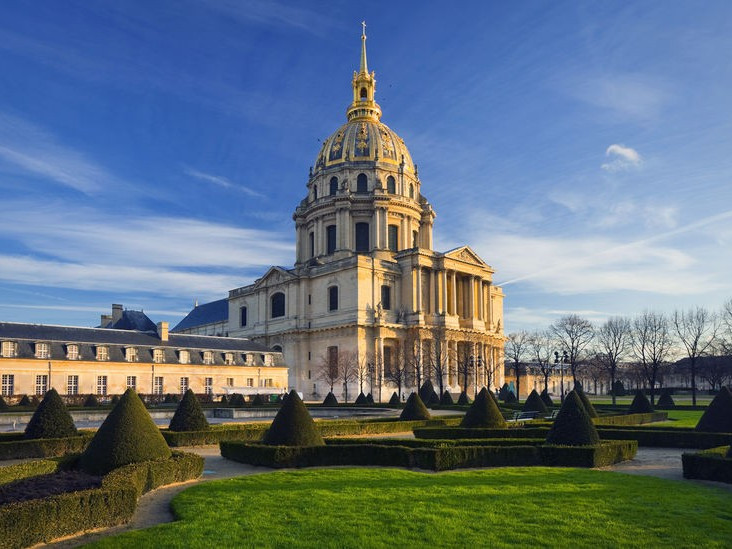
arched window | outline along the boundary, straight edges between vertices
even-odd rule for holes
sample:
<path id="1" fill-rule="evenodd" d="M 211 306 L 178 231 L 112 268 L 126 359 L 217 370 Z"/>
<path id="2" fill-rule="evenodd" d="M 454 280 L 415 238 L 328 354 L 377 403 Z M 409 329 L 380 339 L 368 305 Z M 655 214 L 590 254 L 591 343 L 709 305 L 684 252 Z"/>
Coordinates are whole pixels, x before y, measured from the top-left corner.
<path id="1" fill-rule="evenodd" d="M 365 222 L 359 222 L 355 224 L 355 252 L 368 252 L 370 248 L 370 238 L 369 234 L 370 232 L 370 228 L 369 223 Z"/>
<path id="2" fill-rule="evenodd" d="M 413 235 L 412 242 L 412 247 L 415 248 L 419 247 L 419 235 L 418 231 L 414 230 L 412 234 Z"/>
<path id="3" fill-rule="evenodd" d="M 362 100 L 366 100 L 367 98 L 367 91 L 365 87 L 362 87 L 360 90 L 360 99 Z"/>
<path id="4" fill-rule="evenodd" d="M 272 351 L 281 353 L 283 350 L 282 346 L 280 345 L 275 345 L 272 347 Z"/>
<path id="5" fill-rule="evenodd" d="M 393 252 L 398 252 L 398 245 L 399 227 L 396 225 L 388 225 L 388 249 Z"/>
<path id="6" fill-rule="evenodd" d="M 327 252 L 326 250 L 326 254 L 331 254 L 335 252 L 336 248 L 336 225 L 330 225 L 326 227 Z"/>
<path id="7" fill-rule="evenodd" d="M 368 193 L 368 180 L 365 174 L 362 173 L 357 176 L 357 186 L 356 193 Z"/>
<path id="8" fill-rule="evenodd" d="M 335 195 L 337 192 L 338 185 L 338 181 L 337 177 L 332 177 L 330 180 L 329 188 L 329 192 L 331 196 Z"/>
<path id="9" fill-rule="evenodd" d="M 328 288 L 328 310 L 333 311 L 338 310 L 339 303 L 338 302 L 339 295 L 338 294 L 338 286 L 332 286 Z"/>
<path id="10" fill-rule="evenodd" d="M 396 192 L 396 187 L 395 180 L 393 176 L 388 176 L 387 181 L 387 192 L 391 194 L 395 194 Z"/>
<path id="11" fill-rule="evenodd" d="M 317 200 L 318 196 L 317 185 L 313 185 L 313 199 L 316 200 Z"/>
<path id="12" fill-rule="evenodd" d="M 283 292 L 279 292 L 271 295 L 271 317 L 274 318 L 285 317 L 285 296 Z"/>
<path id="13" fill-rule="evenodd" d="M 414 197 L 414 185 L 412 184 L 410 184 L 409 191 L 409 197 L 413 199 Z"/>

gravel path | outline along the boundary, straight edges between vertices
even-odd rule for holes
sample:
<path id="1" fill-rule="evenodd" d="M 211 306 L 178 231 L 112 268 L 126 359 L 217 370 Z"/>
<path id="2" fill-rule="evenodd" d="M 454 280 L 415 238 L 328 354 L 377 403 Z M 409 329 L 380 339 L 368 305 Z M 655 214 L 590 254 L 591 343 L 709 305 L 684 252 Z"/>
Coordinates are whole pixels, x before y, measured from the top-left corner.
<path id="1" fill-rule="evenodd" d="M 67 548 L 78 547 L 110 535 L 132 530 L 147 528 L 154 525 L 174 521 L 174 516 L 170 509 L 170 503 L 173 497 L 188 487 L 211 480 L 271 472 L 270 468 L 250 466 L 221 458 L 218 445 L 203 447 L 179 448 L 181 450 L 195 453 L 205 458 L 204 473 L 200 479 L 167 486 L 145 494 L 140 499 L 133 519 L 127 524 L 91 532 L 78 536 L 57 541 L 45 546 L 56 548 Z M 681 455 L 686 450 L 661 448 L 639 448 L 635 459 L 600 469 L 609 471 L 650 476 L 674 480 L 683 480 L 681 461 Z M 704 481 L 686 481 L 732 490 L 732 485 L 728 484 Z M 399 436 L 406 437 L 407 434 L 394 434 L 386 436 Z"/>

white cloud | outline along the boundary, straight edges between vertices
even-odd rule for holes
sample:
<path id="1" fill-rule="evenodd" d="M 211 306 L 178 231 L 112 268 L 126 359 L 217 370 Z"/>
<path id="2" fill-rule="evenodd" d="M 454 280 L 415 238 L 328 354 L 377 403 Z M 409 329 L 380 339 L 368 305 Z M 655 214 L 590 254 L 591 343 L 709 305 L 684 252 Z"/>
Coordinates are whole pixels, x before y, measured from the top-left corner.
<path id="1" fill-rule="evenodd" d="M 640 167 L 642 165 L 643 159 L 637 151 L 631 148 L 618 144 L 612 144 L 606 149 L 605 156 L 610 160 L 600 166 L 601 168 L 610 172 L 618 172 Z"/>
<path id="2" fill-rule="evenodd" d="M 604 74 L 599 76 L 579 79 L 575 78 L 570 79 L 571 86 L 570 94 L 591 105 L 613 111 L 614 116 L 618 116 L 642 122 L 658 118 L 664 107 L 669 103 L 670 95 L 666 90 L 668 86 L 658 80 L 646 75 L 634 73 L 624 74 Z"/>
<path id="3" fill-rule="evenodd" d="M 243 185 L 236 184 L 227 178 L 222 176 L 214 175 L 202 172 L 186 166 L 184 173 L 194 178 L 214 184 L 227 189 L 237 190 L 253 197 L 264 198 L 263 194 L 253 190 Z"/>

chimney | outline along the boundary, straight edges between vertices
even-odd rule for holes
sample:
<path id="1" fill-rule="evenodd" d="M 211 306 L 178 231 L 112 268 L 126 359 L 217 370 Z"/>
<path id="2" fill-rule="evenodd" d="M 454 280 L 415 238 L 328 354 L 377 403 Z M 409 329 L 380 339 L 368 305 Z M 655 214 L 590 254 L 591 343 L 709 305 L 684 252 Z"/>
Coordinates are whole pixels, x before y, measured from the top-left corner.
<path id="1" fill-rule="evenodd" d="M 122 318 L 123 314 L 123 305 L 119 304 L 112 304 L 112 322 L 116 322 Z"/>
<path id="2" fill-rule="evenodd" d="M 162 342 L 167 342 L 169 339 L 169 323 L 166 321 L 162 321 L 157 323 L 157 328 L 158 334 Z"/>
<path id="3" fill-rule="evenodd" d="M 100 321 L 100 325 L 103 329 L 104 328 L 109 324 L 112 322 L 112 316 L 107 314 L 102 314 L 101 317 Z"/>

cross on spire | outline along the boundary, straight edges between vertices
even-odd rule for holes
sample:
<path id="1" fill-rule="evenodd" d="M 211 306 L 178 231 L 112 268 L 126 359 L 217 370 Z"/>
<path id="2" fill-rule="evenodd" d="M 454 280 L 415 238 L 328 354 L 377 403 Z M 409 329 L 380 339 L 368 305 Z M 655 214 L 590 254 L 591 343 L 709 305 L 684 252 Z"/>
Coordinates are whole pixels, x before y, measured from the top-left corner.
<path id="1" fill-rule="evenodd" d="M 366 25 L 365 21 L 363 21 L 361 22 L 362 28 L 362 36 L 365 36 L 366 30 Z"/>

